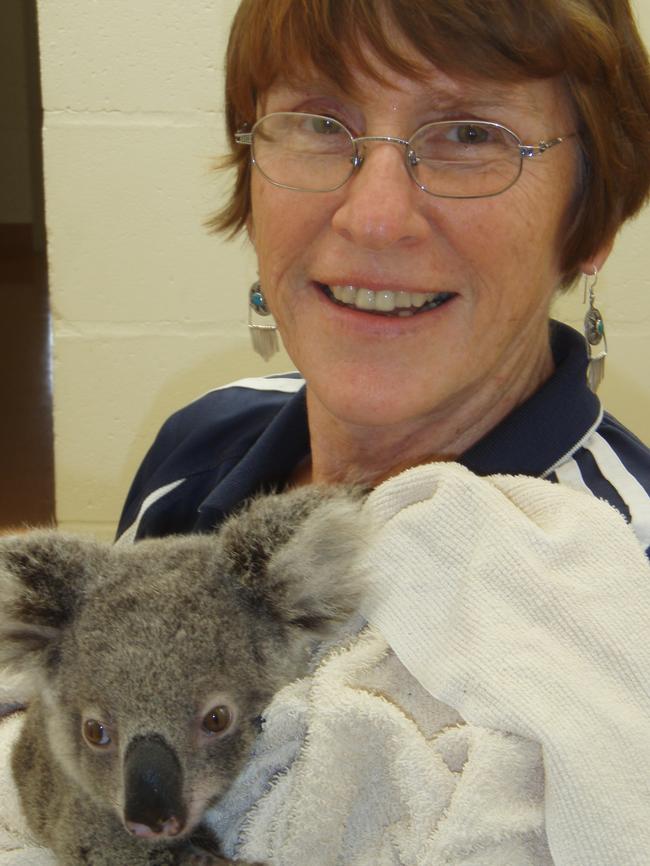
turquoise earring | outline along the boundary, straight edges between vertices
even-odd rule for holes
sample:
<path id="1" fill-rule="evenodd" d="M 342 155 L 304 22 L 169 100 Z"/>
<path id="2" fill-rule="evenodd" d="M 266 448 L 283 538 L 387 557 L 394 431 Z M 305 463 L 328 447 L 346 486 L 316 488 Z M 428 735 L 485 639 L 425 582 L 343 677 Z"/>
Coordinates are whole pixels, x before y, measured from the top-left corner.
<path id="1" fill-rule="evenodd" d="M 589 360 L 588 370 L 587 374 L 589 385 L 592 391 L 596 392 L 604 377 L 605 365 L 605 360 L 608 352 L 605 331 L 604 320 L 600 311 L 595 305 L 595 288 L 598 277 L 598 271 L 595 265 L 593 275 L 584 274 L 584 302 L 587 303 L 587 295 L 589 300 L 589 306 L 584 319 L 584 332 Z M 593 280 L 589 285 L 589 279 Z"/>
<path id="2" fill-rule="evenodd" d="M 264 324 L 256 323 L 253 319 L 253 314 L 262 317 L 269 317 L 271 313 L 267 306 L 259 281 L 255 281 L 250 287 L 248 298 L 248 326 L 254 351 L 267 361 L 279 350 L 279 344 L 277 332 L 277 327 L 275 323 Z"/>

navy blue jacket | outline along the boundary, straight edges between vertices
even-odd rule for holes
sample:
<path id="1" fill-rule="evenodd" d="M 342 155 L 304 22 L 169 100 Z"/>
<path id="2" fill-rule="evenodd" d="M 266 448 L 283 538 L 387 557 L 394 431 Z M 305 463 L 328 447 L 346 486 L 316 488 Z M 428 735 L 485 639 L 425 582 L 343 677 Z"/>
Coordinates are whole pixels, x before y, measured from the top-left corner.
<path id="1" fill-rule="evenodd" d="M 298 462 L 310 453 L 304 383 L 298 373 L 239 381 L 209 393 L 172 415 L 164 424 L 135 477 L 120 520 L 118 534 L 135 539 L 181 533 L 210 531 L 247 497 L 265 490 L 282 489 Z M 598 399 L 586 384 L 586 356 L 583 336 L 565 325 L 552 323 L 551 339 L 556 368 L 552 377 L 533 395 L 458 459 L 477 475 L 520 474 L 544 478 L 586 490 L 616 506 L 629 521 L 644 548 L 650 552 L 650 450 L 615 419 L 602 410 Z"/>

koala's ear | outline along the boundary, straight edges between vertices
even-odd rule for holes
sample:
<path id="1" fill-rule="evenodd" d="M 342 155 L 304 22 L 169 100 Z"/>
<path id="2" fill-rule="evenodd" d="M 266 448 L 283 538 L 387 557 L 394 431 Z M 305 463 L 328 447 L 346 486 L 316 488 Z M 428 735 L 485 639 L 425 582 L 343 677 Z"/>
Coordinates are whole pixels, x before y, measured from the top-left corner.
<path id="1" fill-rule="evenodd" d="M 362 510 L 363 492 L 351 488 L 309 486 L 286 493 L 261 497 L 252 501 L 246 509 L 226 522 L 221 529 L 221 535 L 231 570 L 243 588 L 252 606 L 288 624 L 299 627 L 320 637 L 326 637 L 355 612 L 363 591 L 363 583 L 357 565 L 358 558 L 368 543 L 371 529 Z"/>
<path id="2" fill-rule="evenodd" d="M 58 644 L 65 629 L 74 618 L 81 604 L 91 575 L 106 557 L 108 548 L 94 541 L 75 538 L 49 529 L 0 539 L 0 666 L 23 671 L 28 671 L 48 667 L 56 660 Z"/>

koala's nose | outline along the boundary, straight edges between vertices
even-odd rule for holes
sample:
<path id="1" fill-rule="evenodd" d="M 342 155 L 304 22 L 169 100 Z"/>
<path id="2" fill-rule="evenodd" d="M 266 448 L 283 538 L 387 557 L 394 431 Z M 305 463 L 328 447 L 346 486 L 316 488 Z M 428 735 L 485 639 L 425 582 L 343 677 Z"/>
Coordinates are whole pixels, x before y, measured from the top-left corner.
<path id="1" fill-rule="evenodd" d="M 125 796 L 124 823 L 130 833 L 140 837 L 172 837 L 181 833 L 185 826 L 187 818 L 186 808 L 182 796 L 182 769 L 176 754 L 163 738 L 156 734 L 137 738 L 130 743 L 126 753 L 124 766 Z"/>

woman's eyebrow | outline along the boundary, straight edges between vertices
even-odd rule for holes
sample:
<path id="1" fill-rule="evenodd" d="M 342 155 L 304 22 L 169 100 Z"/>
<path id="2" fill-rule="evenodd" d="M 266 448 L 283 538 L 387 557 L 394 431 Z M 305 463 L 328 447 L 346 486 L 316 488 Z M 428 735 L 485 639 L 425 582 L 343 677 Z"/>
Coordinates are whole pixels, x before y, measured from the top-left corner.
<path id="1" fill-rule="evenodd" d="M 319 79 L 314 78 L 301 81 L 288 81 L 284 80 L 278 81 L 271 86 L 266 94 L 266 98 L 308 98 L 316 96 L 337 97 L 341 98 L 346 96 L 345 92 L 334 82 L 327 78 Z"/>
<path id="2" fill-rule="evenodd" d="M 483 86 L 460 85 L 458 89 L 432 87 L 430 91 L 423 95 L 419 101 L 422 107 L 442 111 L 466 111 L 494 113 L 525 110 L 529 113 L 536 114 L 536 101 L 532 99 L 530 94 L 515 86 L 491 86 L 487 89 Z"/>

